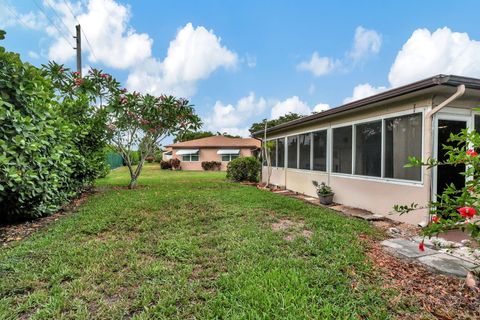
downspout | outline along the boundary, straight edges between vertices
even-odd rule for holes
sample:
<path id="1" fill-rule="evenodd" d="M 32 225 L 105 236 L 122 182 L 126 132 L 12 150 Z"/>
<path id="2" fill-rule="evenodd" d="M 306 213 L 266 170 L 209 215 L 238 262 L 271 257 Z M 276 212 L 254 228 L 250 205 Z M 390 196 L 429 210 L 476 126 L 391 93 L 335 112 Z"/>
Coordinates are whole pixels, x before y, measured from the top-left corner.
<path id="1" fill-rule="evenodd" d="M 460 84 L 457 88 L 456 92 L 451 96 L 433 109 L 426 113 L 425 118 L 425 144 L 426 148 L 425 157 L 427 160 L 432 157 L 433 151 L 433 116 L 450 103 L 460 97 L 464 94 L 466 89 L 464 84 Z M 432 169 L 425 168 L 424 181 L 425 185 L 429 186 L 429 201 L 431 200 L 433 195 L 432 174 Z M 424 227 L 428 225 L 430 218 L 428 211 L 424 221 L 420 223 L 420 226 Z"/>

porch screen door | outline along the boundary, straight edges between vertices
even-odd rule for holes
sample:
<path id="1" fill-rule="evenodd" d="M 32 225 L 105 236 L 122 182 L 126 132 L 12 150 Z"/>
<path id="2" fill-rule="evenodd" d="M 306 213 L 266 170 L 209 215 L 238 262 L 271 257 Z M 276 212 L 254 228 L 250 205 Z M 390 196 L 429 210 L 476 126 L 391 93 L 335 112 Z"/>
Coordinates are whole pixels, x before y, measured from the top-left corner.
<path id="1" fill-rule="evenodd" d="M 467 128 L 467 121 L 462 120 L 442 119 L 438 119 L 437 132 L 437 158 L 439 161 L 443 161 L 447 159 L 446 152 L 443 146 L 446 145 L 451 146 L 453 143 L 448 141 L 451 133 L 456 134 L 462 130 Z M 465 176 L 460 173 L 465 172 L 465 165 L 461 165 L 441 165 L 437 167 L 437 175 L 436 194 L 442 194 L 446 187 L 452 183 L 455 185 L 456 189 L 459 189 L 465 186 Z"/>

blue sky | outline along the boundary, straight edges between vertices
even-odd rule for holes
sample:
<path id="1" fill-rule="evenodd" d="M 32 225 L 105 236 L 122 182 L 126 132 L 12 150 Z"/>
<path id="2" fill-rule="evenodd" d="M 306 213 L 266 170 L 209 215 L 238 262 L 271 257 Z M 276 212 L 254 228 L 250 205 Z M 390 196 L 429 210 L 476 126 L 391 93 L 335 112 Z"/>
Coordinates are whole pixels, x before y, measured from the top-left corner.
<path id="1" fill-rule="evenodd" d="M 0 0 L 0 28 L 7 30 L 7 38 L 2 45 L 21 54 L 22 58 L 38 66 L 52 58 L 74 68 L 74 53 L 64 38 L 71 40 L 76 20 L 80 21 L 91 46 L 84 41 L 84 65 L 101 68 L 112 74 L 130 89 L 159 94 L 165 92 L 188 97 L 204 120 L 204 129 L 246 135 L 246 130 L 253 121 L 275 117 L 290 111 L 307 114 L 312 111 L 319 111 L 390 88 L 439 73 L 452 73 L 480 78 L 480 29 L 478 23 L 479 1 L 464 1 L 456 3 L 444 1 L 248 1 L 140 1 L 90 0 L 81 1 L 39 0 Z"/>

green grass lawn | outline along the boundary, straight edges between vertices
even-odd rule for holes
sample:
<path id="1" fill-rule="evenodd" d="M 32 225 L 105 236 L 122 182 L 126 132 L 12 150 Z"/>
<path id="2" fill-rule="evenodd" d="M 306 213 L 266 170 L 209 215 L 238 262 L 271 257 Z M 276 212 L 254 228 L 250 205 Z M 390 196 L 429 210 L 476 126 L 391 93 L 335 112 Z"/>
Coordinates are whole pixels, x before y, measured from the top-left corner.
<path id="1" fill-rule="evenodd" d="M 48 227 L 23 240 L 0 249 L 0 319 L 35 318 L 114 319 L 127 318 L 142 319 L 185 318 L 208 319 L 333 319 L 389 319 L 388 293 L 381 289 L 381 284 L 366 261 L 365 249 L 357 236 L 362 233 L 374 234 L 374 230 L 365 222 L 339 216 L 332 211 L 309 205 L 291 198 L 226 181 L 224 173 L 210 172 L 160 172 L 158 165 L 149 165 L 144 170 L 137 190 L 122 189 L 128 182 L 127 171 L 122 167 L 98 182 L 99 192 L 94 195 L 73 214 L 59 219 Z M 286 231 L 274 231 L 271 224 L 285 218 L 303 224 L 303 228 L 313 231 L 311 238 L 299 236 L 290 242 L 284 239 Z"/>

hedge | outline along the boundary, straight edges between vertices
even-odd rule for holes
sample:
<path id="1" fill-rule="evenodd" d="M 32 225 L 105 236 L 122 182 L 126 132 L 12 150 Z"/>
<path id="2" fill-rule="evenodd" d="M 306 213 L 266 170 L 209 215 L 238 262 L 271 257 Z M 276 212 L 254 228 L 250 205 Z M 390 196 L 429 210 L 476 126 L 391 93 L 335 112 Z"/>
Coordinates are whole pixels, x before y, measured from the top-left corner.
<path id="1" fill-rule="evenodd" d="M 36 217 L 53 212 L 63 203 L 76 193 L 76 183 L 72 178 L 73 172 L 72 163 L 82 162 L 82 158 L 71 139 L 72 131 L 72 126 L 59 115 L 51 83 L 42 75 L 40 70 L 30 64 L 21 62 L 18 54 L 7 52 L 0 46 L 0 123 L 0 186 L 0 220 L 12 220 L 17 218 Z"/>
<path id="2" fill-rule="evenodd" d="M 236 181 L 241 181 L 258 182 L 261 168 L 261 164 L 259 160 L 254 157 L 241 157 L 233 160 L 228 163 L 227 170 L 227 178 Z"/>

